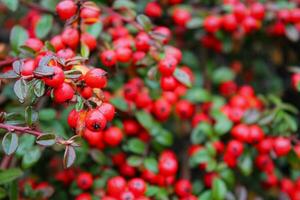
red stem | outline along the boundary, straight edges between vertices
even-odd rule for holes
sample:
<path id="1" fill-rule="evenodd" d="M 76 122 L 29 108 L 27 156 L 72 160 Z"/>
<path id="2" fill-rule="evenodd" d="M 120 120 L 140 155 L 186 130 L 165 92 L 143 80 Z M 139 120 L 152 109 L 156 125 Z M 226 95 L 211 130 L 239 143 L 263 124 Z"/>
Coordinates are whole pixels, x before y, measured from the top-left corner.
<path id="1" fill-rule="evenodd" d="M 6 130 L 11 132 L 26 133 L 30 134 L 36 137 L 37 137 L 43 134 L 43 133 L 40 132 L 32 129 L 29 127 L 23 127 L 11 125 L 6 124 L 2 123 L 0 123 L 0 128 L 2 129 L 6 129 Z"/>
<path id="2" fill-rule="evenodd" d="M 13 62 L 17 60 L 17 58 L 8 58 L 8 59 L 1 61 L 0 62 L 0 67 L 9 65 L 13 63 Z"/>

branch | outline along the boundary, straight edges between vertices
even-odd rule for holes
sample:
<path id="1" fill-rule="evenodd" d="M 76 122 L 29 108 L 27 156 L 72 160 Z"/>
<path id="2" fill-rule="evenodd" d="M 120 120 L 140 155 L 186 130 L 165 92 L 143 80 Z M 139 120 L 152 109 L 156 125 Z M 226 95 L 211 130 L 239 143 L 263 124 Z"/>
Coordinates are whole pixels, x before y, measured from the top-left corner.
<path id="1" fill-rule="evenodd" d="M 37 137 L 43 134 L 44 133 L 31 129 L 33 128 L 27 127 L 23 127 L 12 125 L 1 123 L 0 124 L 0 129 L 4 129 L 10 132 L 27 133 L 32 135 L 36 137 Z"/>
<path id="2" fill-rule="evenodd" d="M 15 61 L 18 59 L 16 58 L 8 58 L 8 59 L 1 61 L 0 62 L 0 67 L 10 65 Z"/>

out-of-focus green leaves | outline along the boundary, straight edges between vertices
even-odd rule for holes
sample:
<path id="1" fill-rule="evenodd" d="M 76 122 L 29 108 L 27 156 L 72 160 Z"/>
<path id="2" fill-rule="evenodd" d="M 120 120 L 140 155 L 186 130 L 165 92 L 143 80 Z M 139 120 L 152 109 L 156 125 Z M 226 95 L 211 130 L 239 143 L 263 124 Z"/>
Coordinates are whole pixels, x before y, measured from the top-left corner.
<path id="1" fill-rule="evenodd" d="M 5 184 L 11 182 L 16 179 L 20 177 L 23 173 L 21 169 L 17 168 L 11 168 L 9 169 L 0 171 L 0 185 Z"/>
<path id="2" fill-rule="evenodd" d="M 15 53 L 17 53 L 19 52 L 18 48 L 25 43 L 25 42 L 28 38 L 28 34 L 26 30 L 22 27 L 17 25 L 13 27 L 10 34 L 10 43 L 12 48 Z"/>
<path id="3" fill-rule="evenodd" d="M 19 0 L 1 0 L 1 1 L 6 7 L 7 5 L 7 9 L 8 8 L 12 11 L 16 11 L 18 7 L 19 3 Z"/>
<path id="4" fill-rule="evenodd" d="M 35 33 L 38 38 L 42 39 L 46 37 L 52 28 L 53 20 L 53 16 L 48 14 L 46 14 L 42 16 L 37 23 L 36 27 L 35 28 Z"/>

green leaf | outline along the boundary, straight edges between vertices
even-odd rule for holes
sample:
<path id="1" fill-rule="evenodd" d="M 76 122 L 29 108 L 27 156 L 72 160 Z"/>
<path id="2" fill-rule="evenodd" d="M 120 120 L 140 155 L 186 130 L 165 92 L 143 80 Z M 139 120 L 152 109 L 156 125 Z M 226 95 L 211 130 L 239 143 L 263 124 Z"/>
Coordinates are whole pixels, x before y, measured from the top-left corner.
<path id="1" fill-rule="evenodd" d="M 18 7 L 19 3 L 19 0 L 1 0 L 2 3 L 12 11 L 16 11 Z"/>
<path id="2" fill-rule="evenodd" d="M 7 195 L 6 190 L 4 188 L 0 187 L 0 199 L 4 199 Z"/>
<path id="3" fill-rule="evenodd" d="M 16 150 L 18 146 L 18 138 L 17 134 L 8 132 L 3 138 L 2 143 L 2 147 L 4 151 L 7 155 L 9 155 L 13 154 Z"/>
<path id="4" fill-rule="evenodd" d="M 151 157 L 147 157 L 144 161 L 144 164 L 145 168 L 155 173 L 159 172 L 158 171 L 158 163 L 156 159 Z"/>
<path id="5" fill-rule="evenodd" d="M 241 155 L 243 156 L 239 158 L 239 160 L 238 165 L 241 171 L 245 176 L 249 176 L 252 172 L 253 164 L 251 157 L 249 154 Z"/>
<path id="6" fill-rule="evenodd" d="M 207 90 L 199 88 L 193 88 L 189 90 L 188 90 L 184 98 L 189 100 L 190 101 L 194 103 L 198 103 L 211 101 L 212 97 L 210 93 Z"/>
<path id="7" fill-rule="evenodd" d="M 9 199 L 12 200 L 18 200 L 19 193 L 18 192 L 18 184 L 17 180 L 15 180 L 9 184 Z"/>
<path id="8" fill-rule="evenodd" d="M 16 81 L 14 85 L 14 91 L 16 95 L 21 103 L 24 103 L 26 96 L 27 98 L 28 92 L 28 86 L 25 80 L 24 79 L 20 79 Z"/>
<path id="9" fill-rule="evenodd" d="M 15 71 L 11 70 L 10 71 L 3 73 L 0 74 L 0 78 L 3 79 L 9 79 L 18 78 L 19 76 Z"/>
<path id="10" fill-rule="evenodd" d="M 36 138 L 34 137 L 36 136 L 29 135 L 25 134 L 27 135 L 23 135 L 19 137 L 19 146 L 18 146 L 16 154 L 20 157 L 27 153 L 32 147 L 34 143 Z"/>
<path id="11" fill-rule="evenodd" d="M 28 38 L 28 34 L 26 30 L 22 27 L 17 25 L 12 28 L 10 35 L 10 43 L 12 48 L 15 52 L 19 52 L 18 51 L 19 46 L 23 45 Z M 9 1 L 11 0 L 6 0 Z"/>
<path id="12" fill-rule="evenodd" d="M 38 114 L 39 114 L 39 119 L 43 121 L 51 121 L 55 119 L 56 117 L 56 112 L 55 110 L 50 108 L 48 108 L 40 110 Z"/>
<path id="13" fill-rule="evenodd" d="M 37 23 L 36 27 L 35 28 L 35 33 L 38 38 L 42 39 L 47 36 L 50 31 L 52 28 L 53 20 L 53 16 L 48 14 L 46 14 L 42 16 Z"/>
<path id="14" fill-rule="evenodd" d="M 226 193 L 227 193 L 227 189 L 226 185 L 223 180 L 222 180 L 219 178 L 215 178 L 213 181 L 212 192 L 212 196 L 214 200 L 221 200 L 225 199 Z"/>
<path id="15" fill-rule="evenodd" d="M 203 19 L 198 17 L 194 17 L 196 18 L 191 18 L 193 19 L 189 20 L 186 26 L 187 28 L 192 29 L 199 28 L 201 27 L 203 23 Z"/>
<path id="16" fill-rule="evenodd" d="M 16 179 L 20 177 L 23 173 L 21 169 L 17 168 L 11 168 L 6 170 L 0 171 L 0 185 L 3 184 L 5 184 L 11 182 Z"/>
<path id="17" fill-rule="evenodd" d="M 76 157 L 76 153 L 74 147 L 73 147 L 69 145 L 67 145 L 65 150 L 63 163 L 65 168 L 70 168 L 68 167 L 72 166 L 75 161 Z"/>
<path id="18" fill-rule="evenodd" d="M 38 147 L 34 146 L 36 147 L 33 147 L 26 152 L 23 156 L 22 163 L 22 167 L 24 168 L 28 168 L 34 165 L 39 159 L 41 155 L 41 151 Z"/>
<path id="19" fill-rule="evenodd" d="M 214 128 L 215 132 L 219 135 L 222 135 L 230 131 L 232 127 L 233 123 L 225 116 L 219 116 L 216 120 L 216 122 L 214 126 Z"/>
<path id="20" fill-rule="evenodd" d="M 135 9 L 136 5 L 135 3 L 129 0 L 116 0 L 115 2 L 114 0 L 113 8 L 116 9 L 127 8 L 131 9 Z"/>
<path id="21" fill-rule="evenodd" d="M 199 196 L 198 200 L 212 200 L 212 191 L 211 190 L 207 190 L 205 191 Z"/>
<path id="22" fill-rule="evenodd" d="M 55 144 L 56 140 L 56 135 L 54 134 L 45 134 L 38 136 L 36 142 L 38 144 L 44 146 L 51 146 Z"/>
<path id="23" fill-rule="evenodd" d="M 143 158 L 138 156 L 130 156 L 127 158 L 127 162 L 130 166 L 137 167 L 141 165 L 143 161 Z"/>
<path id="24" fill-rule="evenodd" d="M 128 144 L 128 150 L 134 153 L 139 154 L 143 154 L 145 152 L 146 146 L 144 142 L 139 139 L 134 139 L 136 138 L 132 139 L 129 140 L 127 146 Z"/>
<path id="25" fill-rule="evenodd" d="M 120 110 L 123 111 L 127 111 L 128 109 L 128 105 L 124 99 L 122 98 L 116 97 L 111 99 L 110 100 L 110 104 L 111 102 L 114 106 L 115 107 Z"/>
<path id="26" fill-rule="evenodd" d="M 140 14 L 142 15 L 138 15 L 137 18 L 137 22 L 143 27 L 146 32 L 152 31 L 151 30 L 153 27 L 151 20 L 146 15 Z"/>
<path id="27" fill-rule="evenodd" d="M 235 182 L 235 175 L 233 171 L 227 168 L 223 169 L 219 172 L 220 176 L 228 185 L 233 186 Z"/>
<path id="28" fill-rule="evenodd" d="M 38 97 L 40 97 L 44 95 L 45 91 L 45 85 L 44 81 L 40 80 L 37 79 L 34 85 L 34 94 Z"/>
<path id="29" fill-rule="evenodd" d="M 83 109 L 84 107 L 84 101 L 82 97 L 78 95 L 77 97 L 77 101 L 75 105 L 76 112 L 77 111 L 79 111 Z"/>
<path id="30" fill-rule="evenodd" d="M 102 23 L 98 22 L 96 23 L 92 24 L 94 25 L 87 26 L 87 32 L 96 38 L 98 38 L 102 31 L 103 27 Z"/>
<path id="31" fill-rule="evenodd" d="M 231 69 L 225 67 L 221 67 L 217 69 L 213 72 L 212 79 L 215 84 L 220 84 L 220 83 L 228 81 L 233 79 L 235 75 L 234 74 Z"/>
<path id="32" fill-rule="evenodd" d="M 148 130 L 151 129 L 154 123 L 154 120 L 150 114 L 144 111 L 139 111 L 135 113 L 135 115 L 138 121 L 142 126 Z"/>
<path id="33" fill-rule="evenodd" d="M 173 137 L 171 133 L 164 129 L 159 130 L 160 132 L 155 136 L 155 140 L 160 144 L 166 146 L 171 146 L 173 143 Z"/>
<path id="34" fill-rule="evenodd" d="M 194 153 L 190 159 L 190 164 L 193 168 L 194 167 L 201 163 L 205 163 L 212 159 L 209 153 L 206 149 L 202 149 L 200 150 L 195 153 Z"/>
<path id="35" fill-rule="evenodd" d="M 92 159 L 97 163 L 101 165 L 105 164 L 107 159 L 106 158 L 105 154 L 103 152 L 96 149 L 92 149 L 90 152 Z"/>
<path id="36" fill-rule="evenodd" d="M 205 122 L 200 122 L 192 131 L 191 136 L 191 140 L 193 144 L 198 144 L 202 143 L 205 139 L 213 134 L 213 130 L 211 125 Z"/>
<path id="37" fill-rule="evenodd" d="M 32 109 L 32 106 L 27 106 L 25 110 L 25 121 L 27 125 L 31 126 L 33 123 L 37 121 L 38 117 L 38 116 L 37 112 Z"/>
<path id="38" fill-rule="evenodd" d="M 81 51 L 81 56 L 85 58 L 88 58 L 90 53 L 89 47 L 85 44 L 83 42 L 81 45 L 80 53 Z"/>
<path id="39" fill-rule="evenodd" d="M 191 87 L 192 85 L 190 78 L 190 76 L 184 71 L 178 68 L 177 67 L 173 75 L 178 81 L 188 87 Z"/>

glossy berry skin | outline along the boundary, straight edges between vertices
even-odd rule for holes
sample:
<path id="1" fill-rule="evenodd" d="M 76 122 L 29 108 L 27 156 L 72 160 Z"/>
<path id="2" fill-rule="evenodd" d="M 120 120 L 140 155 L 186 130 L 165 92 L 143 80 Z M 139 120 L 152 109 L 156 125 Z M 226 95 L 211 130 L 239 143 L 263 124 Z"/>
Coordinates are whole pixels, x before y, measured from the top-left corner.
<path id="1" fill-rule="evenodd" d="M 100 55 L 100 59 L 103 65 L 107 67 L 111 67 L 115 65 L 117 61 L 117 59 L 115 51 L 111 50 L 105 50 L 107 51 L 103 51 Z"/>
<path id="2" fill-rule="evenodd" d="M 48 77 L 44 77 L 43 80 L 45 83 L 47 85 L 51 87 L 55 87 L 54 88 L 59 86 L 64 82 L 65 78 L 64 72 L 63 71 L 60 67 L 56 66 L 53 66 L 54 74 Z"/>
<path id="3" fill-rule="evenodd" d="M 231 32 L 235 31 L 238 27 L 238 23 L 234 15 L 232 14 L 228 14 L 222 17 L 222 25 L 225 30 L 229 32 Z"/>
<path id="4" fill-rule="evenodd" d="M 104 133 L 104 142 L 110 146 L 116 146 L 120 144 L 123 138 L 123 134 L 121 130 L 117 127 L 111 126 L 113 127 L 108 128 Z"/>
<path id="5" fill-rule="evenodd" d="M 250 129 L 249 136 L 249 142 L 255 144 L 261 141 L 261 139 L 262 141 L 264 137 L 264 133 L 262 129 L 257 125 L 252 125 L 248 128 Z"/>
<path id="6" fill-rule="evenodd" d="M 26 40 L 25 45 L 29 47 L 34 50 L 34 51 L 39 52 L 43 47 L 44 46 L 42 41 L 38 39 L 34 38 L 30 38 Z"/>
<path id="7" fill-rule="evenodd" d="M 140 126 L 135 120 L 127 119 L 129 120 L 124 120 L 123 122 L 123 126 L 124 132 L 127 134 L 125 135 L 133 136 L 138 134 L 140 130 Z"/>
<path id="8" fill-rule="evenodd" d="M 79 43 L 79 33 L 77 29 L 73 28 L 66 28 L 63 32 L 61 36 L 62 38 L 63 43 L 73 49 L 75 49 Z"/>
<path id="9" fill-rule="evenodd" d="M 293 74 L 291 78 L 292 85 L 295 90 L 299 90 L 297 89 L 300 88 L 299 84 L 300 82 L 300 73 L 295 73 L 297 74 Z"/>
<path id="10" fill-rule="evenodd" d="M 88 193 L 84 193 L 77 195 L 75 198 L 75 200 L 92 200 L 92 196 Z"/>
<path id="11" fill-rule="evenodd" d="M 92 88 L 87 86 L 87 87 L 82 88 L 80 91 L 80 93 L 83 98 L 88 99 L 92 97 L 93 95 L 93 89 Z"/>
<path id="12" fill-rule="evenodd" d="M 150 17 L 157 18 L 162 16 L 162 11 L 163 13 L 161 6 L 156 2 L 151 2 L 147 3 L 147 4 L 144 11 L 145 14 Z"/>
<path id="13" fill-rule="evenodd" d="M 61 58 L 66 59 L 66 60 L 74 57 L 75 55 L 74 51 L 72 49 L 68 48 L 64 49 L 62 49 L 57 52 L 57 56 Z"/>
<path id="14" fill-rule="evenodd" d="M 191 181 L 189 181 L 185 179 L 181 179 L 177 181 L 175 185 L 175 193 L 180 197 L 186 197 L 190 195 L 192 191 L 192 186 L 190 182 Z"/>
<path id="15" fill-rule="evenodd" d="M 243 142 L 247 142 L 249 141 L 249 137 L 250 131 L 248 126 L 244 124 L 239 124 L 235 126 L 234 126 L 231 131 L 232 136 L 236 138 L 238 140 Z"/>
<path id="16" fill-rule="evenodd" d="M 100 143 L 102 146 L 103 142 L 103 132 L 99 131 L 92 131 L 88 129 L 85 129 L 83 135 L 83 136 L 91 146 L 98 146 Z"/>
<path id="17" fill-rule="evenodd" d="M 120 194 L 120 200 L 135 200 L 134 194 L 132 192 L 128 191 L 124 191 L 124 192 Z"/>
<path id="18" fill-rule="evenodd" d="M 69 113 L 67 120 L 68 124 L 71 128 L 76 128 L 76 127 L 78 120 L 79 116 L 79 112 L 74 109 Z"/>
<path id="19" fill-rule="evenodd" d="M 107 192 L 110 196 L 118 198 L 121 194 L 124 190 L 125 192 L 126 186 L 127 186 L 126 181 L 123 177 L 119 176 L 115 176 L 117 177 L 114 177 L 108 180 L 107 185 Z"/>
<path id="20" fill-rule="evenodd" d="M 107 121 L 104 115 L 97 109 L 93 109 L 89 111 L 88 112 L 85 119 L 85 124 L 88 129 L 92 131 L 98 131 L 103 130 L 106 126 Z"/>
<path id="21" fill-rule="evenodd" d="M 148 34 L 144 32 L 140 32 L 136 37 L 135 40 L 135 44 L 137 51 L 142 51 L 147 52 L 149 50 L 150 46 L 150 38 Z"/>
<path id="22" fill-rule="evenodd" d="M 32 76 L 34 71 L 36 67 L 35 60 L 31 59 L 27 59 L 29 60 L 26 60 L 22 66 L 21 71 L 21 75 L 24 76 Z"/>
<path id="23" fill-rule="evenodd" d="M 84 77 L 84 79 L 87 85 L 92 88 L 100 88 L 100 89 L 105 87 L 107 83 L 106 72 L 103 70 L 99 68 L 94 68 L 96 69 L 90 69 L 92 70 L 88 71 Z"/>
<path id="24" fill-rule="evenodd" d="M 74 91 L 72 87 L 68 84 L 66 83 L 62 83 L 62 84 L 55 88 L 54 87 L 53 93 L 54 97 L 54 101 L 57 103 L 63 103 L 67 101 L 72 99 L 74 95 Z"/>
<path id="25" fill-rule="evenodd" d="M 240 156 L 243 152 L 243 150 L 244 148 L 242 143 L 236 140 L 231 140 L 228 144 L 227 148 L 227 152 L 236 157 Z"/>
<path id="26" fill-rule="evenodd" d="M 80 16 L 83 20 L 85 24 L 93 24 L 97 22 L 98 20 L 99 22 L 100 10 L 98 7 L 83 7 L 80 12 Z"/>
<path id="27" fill-rule="evenodd" d="M 86 172 L 81 172 L 78 176 L 76 180 L 77 184 L 80 189 L 86 190 L 90 188 L 91 188 L 91 187 L 93 184 L 93 177 L 90 173 Z"/>
<path id="28" fill-rule="evenodd" d="M 90 51 L 94 51 L 92 50 L 96 49 L 97 43 L 96 39 L 95 38 L 95 37 L 88 33 L 82 33 L 81 36 L 81 42 L 83 42 L 88 47 Z"/>
<path id="29" fill-rule="evenodd" d="M 177 85 L 177 80 L 172 76 L 165 76 L 161 77 L 160 85 L 162 89 L 162 90 L 167 91 L 174 91 Z"/>
<path id="30" fill-rule="evenodd" d="M 214 180 L 218 175 L 214 172 L 209 172 L 211 173 L 206 173 L 204 176 L 204 185 L 209 188 L 211 188 Z"/>
<path id="31" fill-rule="evenodd" d="M 59 35 L 55 36 L 50 40 L 50 42 L 54 48 L 55 48 L 56 52 L 60 50 L 65 48 L 65 46 L 62 40 L 62 37 Z"/>
<path id="32" fill-rule="evenodd" d="M 177 115 L 182 119 L 186 119 L 191 118 L 194 113 L 194 107 L 191 102 L 190 102 L 186 100 L 180 100 L 176 105 L 175 110 Z"/>
<path id="33" fill-rule="evenodd" d="M 257 2 L 253 4 L 250 7 L 250 15 L 254 18 L 258 20 L 263 20 L 263 19 L 265 15 L 265 8 L 263 4 Z"/>
<path id="34" fill-rule="evenodd" d="M 159 72 L 164 76 L 171 76 L 174 72 L 176 68 L 177 64 L 177 60 L 173 57 L 167 57 L 163 59 L 159 62 L 158 67 Z"/>
<path id="35" fill-rule="evenodd" d="M 70 18 L 76 14 L 77 8 L 77 7 L 74 1 L 70 0 L 64 0 L 60 2 L 59 2 L 56 7 L 56 11 L 60 18 L 60 19 L 65 20 L 66 20 Z"/>
<path id="36" fill-rule="evenodd" d="M 124 47 L 116 49 L 115 53 L 116 52 L 117 61 L 122 62 L 124 62 L 125 63 L 130 61 L 132 56 L 132 51 L 131 49 L 126 47 Z"/>
<path id="37" fill-rule="evenodd" d="M 146 184 L 144 180 L 140 178 L 135 178 L 131 179 L 128 183 L 128 187 L 129 191 L 131 191 L 134 195 L 135 197 L 139 197 L 143 195 L 146 191 Z"/>
<path id="38" fill-rule="evenodd" d="M 212 15 L 213 16 L 209 16 L 206 18 L 205 19 L 203 23 L 203 26 L 206 31 L 210 33 L 214 33 L 218 31 L 220 29 L 221 23 L 220 18 L 216 16 Z"/>
<path id="39" fill-rule="evenodd" d="M 98 109 L 105 117 L 107 121 L 112 121 L 114 117 L 115 113 L 115 109 L 113 105 L 109 103 L 105 103 L 105 102 L 101 104 L 98 108 Z"/>
<path id="40" fill-rule="evenodd" d="M 191 15 L 189 11 L 185 9 L 180 8 L 176 8 L 173 13 L 173 17 L 172 15 L 173 20 L 176 24 L 180 26 L 184 26 L 190 21 L 191 17 Z"/>
<path id="41" fill-rule="evenodd" d="M 175 175 L 178 169 L 178 163 L 176 159 L 172 157 L 164 157 L 164 158 L 159 160 L 158 169 L 159 167 L 159 173 L 164 176 L 166 177 L 170 176 Z"/>
<path id="42" fill-rule="evenodd" d="M 274 139 L 273 147 L 276 154 L 276 155 L 280 157 L 280 156 L 284 156 L 288 154 L 291 149 L 291 143 L 289 139 L 288 138 L 280 137 L 279 137 Z"/>
<path id="43" fill-rule="evenodd" d="M 171 112 L 171 106 L 169 102 L 163 98 L 156 100 L 153 106 L 153 111 L 155 115 L 158 119 L 163 121 L 167 119 L 169 116 Z"/>

